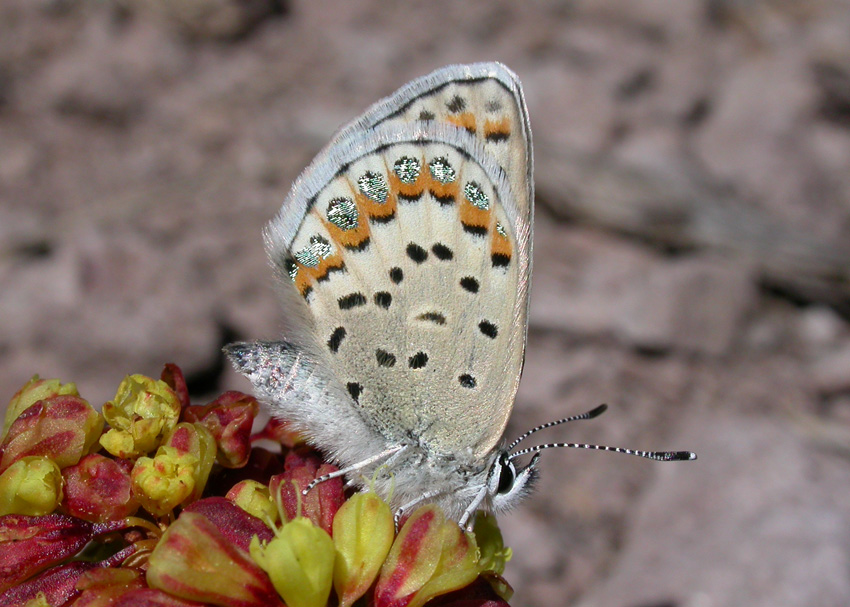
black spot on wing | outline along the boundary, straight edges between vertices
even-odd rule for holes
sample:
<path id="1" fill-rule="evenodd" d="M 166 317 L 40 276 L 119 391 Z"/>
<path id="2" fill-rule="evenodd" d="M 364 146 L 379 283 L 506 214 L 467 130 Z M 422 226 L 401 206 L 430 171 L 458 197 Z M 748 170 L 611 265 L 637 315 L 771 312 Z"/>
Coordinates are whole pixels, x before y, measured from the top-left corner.
<path id="1" fill-rule="evenodd" d="M 379 366 L 386 367 L 393 367 L 396 362 L 396 356 L 382 349 L 376 349 L 375 353 L 377 362 Z"/>
<path id="2" fill-rule="evenodd" d="M 359 402 L 359 397 L 363 390 L 363 386 L 356 382 L 348 382 L 347 385 L 347 389 L 352 398 L 357 402 Z"/>
<path id="3" fill-rule="evenodd" d="M 347 332 L 344 327 L 340 326 L 335 329 L 332 333 L 327 343 L 329 348 L 331 352 L 336 353 L 339 349 L 341 343 L 345 337 Z"/>
<path id="4" fill-rule="evenodd" d="M 466 232 L 475 236 L 483 237 L 487 235 L 489 229 L 485 226 L 475 225 L 470 224 L 462 223 L 463 230 Z"/>
<path id="5" fill-rule="evenodd" d="M 475 379 L 472 375 L 466 374 L 462 374 L 458 379 L 461 386 L 467 388 L 471 389 L 476 387 L 477 383 Z"/>
<path id="6" fill-rule="evenodd" d="M 355 307 L 364 306 L 367 302 L 366 298 L 361 292 L 356 292 L 340 297 L 338 300 L 338 305 L 341 310 L 347 310 Z"/>
<path id="7" fill-rule="evenodd" d="M 449 206 L 454 204 L 456 199 L 454 195 L 450 194 L 442 195 L 438 195 L 434 192 L 429 190 L 429 193 L 434 199 L 437 202 L 442 206 Z"/>
<path id="8" fill-rule="evenodd" d="M 398 267 L 393 267 L 389 272 L 390 279 L 394 284 L 398 284 L 402 282 L 404 275 L 402 269 Z"/>
<path id="9" fill-rule="evenodd" d="M 472 293 L 477 293 L 479 289 L 479 284 L 478 280 L 470 276 L 461 278 L 460 283 L 461 287 L 468 291 Z"/>
<path id="10" fill-rule="evenodd" d="M 417 320 L 431 322 L 438 325 L 445 325 L 446 319 L 444 315 L 438 312 L 427 312 L 421 314 L 416 317 Z"/>
<path id="11" fill-rule="evenodd" d="M 392 299 L 391 293 L 384 291 L 374 293 L 374 303 L 380 307 L 387 309 L 391 306 Z"/>
<path id="12" fill-rule="evenodd" d="M 422 263 L 426 260 L 428 256 L 428 252 L 420 246 L 414 243 L 409 243 L 406 248 L 406 252 L 409 258 L 418 264 Z"/>
<path id="13" fill-rule="evenodd" d="M 496 338 L 498 334 L 498 330 L 496 325 L 486 320 L 482 320 L 478 326 L 482 334 L 492 339 Z"/>
<path id="14" fill-rule="evenodd" d="M 510 263 L 511 256 L 499 253 L 496 253 L 491 256 L 492 264 L 495 267 L 507 267 Z"/>
<path id="15" fill-rule="evenodd" d="M 453 259 L 453 252 L 450 248 L 445 245 L 441 243 L 437 243 L 432 246 L 432 251 L 437 258 L 441 260 L 449 260 Z"/>
<path id="16" fill-rule="evenodd" d="M 424 352 L 420 351 L 414 355 L 409 358 L 409 367 L 413 369 L 418 369 L 424 367 L 427 363 L 428 359 L 428 355 Z"/>
<path id="17" fill-rule="evenodd" d="M 454 95 L 446 104 L 447 109 L 451 112 L 454 113 L 462 112 L 466 107 L 466 102 L 460 95 Z"/>

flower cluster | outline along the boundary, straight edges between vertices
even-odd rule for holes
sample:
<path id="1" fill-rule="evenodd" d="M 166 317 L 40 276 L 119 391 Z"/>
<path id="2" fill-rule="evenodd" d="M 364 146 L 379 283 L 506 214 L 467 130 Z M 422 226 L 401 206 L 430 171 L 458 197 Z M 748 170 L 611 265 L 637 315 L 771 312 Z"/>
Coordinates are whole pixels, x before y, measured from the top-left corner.
<path id="1" fill-rule="evenodd" d="M 369 605 L 376 607 L 506 607 L 511 590 L 501 576 L 510 554 L 492 517 L 479 515 L 473 533 L 465 532 L 433 505 L 426 505 L 413 512 L 397 533 L 390 506 L 373 492 L 347 493 L 339 477 L 320 483 L 304 496 L 301 490 L 316 478 L 337 470 L 279 420 L 251 434 L 259 408 L 255 398 L 232 390 L 204 406 L 191 405 L 183 374 L 177 366 L 167 364 L 159 380 L 139 375 L 128 376 L 100 413 L 79 395 L 75 385 L 34 377 L 13 397 L 7 408 L 0 443 L 0 606 L 51 607 L 185 607 L 209 605 L 243 607 L 311 607 Z"/>

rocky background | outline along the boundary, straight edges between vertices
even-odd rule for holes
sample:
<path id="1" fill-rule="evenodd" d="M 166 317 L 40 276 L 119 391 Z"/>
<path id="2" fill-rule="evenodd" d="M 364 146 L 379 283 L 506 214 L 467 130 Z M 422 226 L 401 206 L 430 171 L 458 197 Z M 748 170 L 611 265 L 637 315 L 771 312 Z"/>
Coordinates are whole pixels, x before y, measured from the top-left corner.
<path id="1" fill-rule="evenodd" d="M 524 379 L 508 434 L 606 402 L 612 407 L 604 418 L 551 432 L 557 438 L 640 448 L 691 449 L 700 453 L 697 463 L 660 464 L 609 454 L 577 451 L 545 453 L 541 489 L 502 524 L 515 556 L 506 575 L 516 588 L 515 605 L 605 607 L 836 606 L 850 604 L 850 110 L 850 3 L 840 0 L 618 0 L 448 2 L 237 0 L 1 0 L 0 19 L 0 388 L 7 399 L 34 373 L 75 382 L 94 404 L 108 400 L 125 373 L 157 374 L 167 360 L 183 366 L 199 401 L 216 389 L 249 387 L 223 364 L 219 346 L 236 338 L 274 338 L 281 317 L 259 235 L 299 172 L 339 126 L 410 79 L 449 63 L 500 59 L 517 72 L 524 84 L 535 137 L 537 196 L 531 324 Z"/>

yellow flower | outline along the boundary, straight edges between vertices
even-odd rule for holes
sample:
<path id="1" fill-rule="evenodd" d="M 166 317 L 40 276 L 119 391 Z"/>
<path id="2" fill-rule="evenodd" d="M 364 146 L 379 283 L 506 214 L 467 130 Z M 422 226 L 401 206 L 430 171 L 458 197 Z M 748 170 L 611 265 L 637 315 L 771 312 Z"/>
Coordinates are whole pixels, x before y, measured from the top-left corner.
<path id="1" fill-rule="evenodd" d="M 500 575 L 504 573 L 505 565 L 511 559 L 512 553 L 511 549 L 505 545 L 494 515 L 479 512 L 475 521 L 474 533 L 480 552 L 480 564 L 482 571 L 493 572 Z"/>
<path id="2" fill-rule="evenodd" d="M 339 598 L 340 607 L 348 607 L 367 592 L 376 578 L 393 542 L 395 533 L 393 516 L 389 506 L 373 492 L 356 494 L 343 504 L 336 514 L 333 523 L 333 541 L 337 552 L 334 570 L 334 587 Z"/>
<path id="3" fill-rule="evenodd" d="M 192 495 L 195 488 L 195 467 L 197 459 L 190 456 L 181 456 L 175 448 L 162 445 L 154 458 L 142 457 L 137 460 L 131 473 L 131 479 L 134 494 L 144 509 L 157 516 L 163 516 L 185 501 Z"/>
<path id="4" fill-rule="evenodd" d="M 138 374 L 125 377 L 120 385 L 114 399 L 103 406 L 103 415 L 111 427 L 100 439 L 101 445 L 114 456 L 124 458 L 134 458 L 152 451 L 172 432 L 177 423 L 181 409 L 179 397 L 164 381 L 157 380 Z"/>
<path id="5" fill-rule="evenodd" d="M 243 480 L 232 487 L 225 496 L 241 509 L 263 521 L 277 522 L 279 517 L 278 510 L 270 495 L 269 488 L 258 481 L 252 480 Z"/>
<path id="6" fill-rule="evenodd" d="M 16 514 L 38 516 L 51 513 L 62 500 L 63 480 L 59 467 L 50 459 L 40 456 L 28 456 L 18 460 L 0 475 L 0 515 Z"/>
<path id="7" fill-rule="evenodd" d="M 263 545 L 255 535 L 251 543 L 250 552 L 255 562 L 268 573 L 276 590 L 284 600 L 288 607 L 325 607 L 330 594 L 333 578 L 335 551 L 333 542 L 329 534 L 304 517 L 297 517 L 282 527 L 271 541 Z"/>

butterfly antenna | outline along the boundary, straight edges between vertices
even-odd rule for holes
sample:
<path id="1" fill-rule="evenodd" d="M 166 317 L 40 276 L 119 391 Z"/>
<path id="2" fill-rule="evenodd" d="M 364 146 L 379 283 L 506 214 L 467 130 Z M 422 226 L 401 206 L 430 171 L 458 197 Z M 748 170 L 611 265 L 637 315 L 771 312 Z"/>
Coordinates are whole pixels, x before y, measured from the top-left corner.
<path id="1" fill-rule="evenodd" d="M 698 456 L 694 453 L 689 451 L 645 451 L 599 445 L 576 443 L 550 443 L 524 449 L 510 455 L 507 459 L 512 460 L 520 456 L 530 453 L 536 453 L 545 449 L 561 447 L 587 449 L 613 452 L 627 454 L 658 461 L 683 461 L 696 460 Z"/>
<path id="2" fill-rule="evenodd" d="M 602 404 L 584 413 L 545 423 L 529 430 L 523 434 L 507 447 L 506 451 L 509 452 L 524 439 L 539 431 L 568 422 L 591 419 L 597 417 L 606 411 L 609 406 L 606 404 Z"/>

